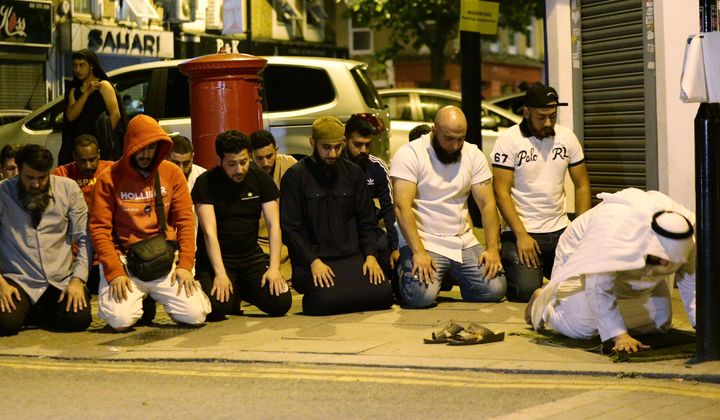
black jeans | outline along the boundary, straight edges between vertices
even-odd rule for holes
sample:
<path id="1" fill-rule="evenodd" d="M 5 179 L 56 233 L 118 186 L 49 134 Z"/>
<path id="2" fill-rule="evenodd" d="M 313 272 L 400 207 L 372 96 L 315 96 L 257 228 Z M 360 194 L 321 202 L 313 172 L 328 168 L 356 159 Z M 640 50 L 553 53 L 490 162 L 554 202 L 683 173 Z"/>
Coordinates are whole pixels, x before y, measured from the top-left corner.
<path id="1" fill-rule="evenodd" d="M 36 319 L 39 326 L 54 330 L 75 332 L 86 330 L 92 322 L 89 291 L 85 287 L 85 294 L 87 306 L 78 312 L 66 311 L 67 297 L 58 303 L 62 291 L 50 285 L 34 305 L 25 291 L 14 281 L 6 279 L 8 284 L 18 289 L 21 297 L 19 302 L 13 295 L 12 299 L 17 307 L 10 312 L 0 312 L 0 336 L 8 336 L 17 334 L 25 324 L 29 317 Z"/>
<path id="2" fill-rule="evenodd" d="M 543 277 L 550 279 L 553 267 L 556 247 L 559 239 L 565 228 L 558 231 L 549 233 L 530 233 L 531 237 L 537 242 L 541 252 L 539 256 L 540 264 L 536 270 L 520 263 L 514 232 L 509 231 L 501 233 L 501 257 L 507 280 L 507 297 L 509 301 L 528 302 L 534 291 L 543 286 Z"/>
<path id="3" fill-rule="evenodd" d="M 262 275 L 267 271 L 269 256 L 259 251 L 257 254 L 241 257 L 223 257 L 223 263 L 228 276 L 233 285 L 234 292 L 228 302 L 220 302 L 215 296 L 211 295 L 215 275 L 214 270 L 208 265 L 199 263 L 196 267 L 196 278 L 200 283 L 203 290 L 211 302 L 212 310 L 208 317 L 210 321 L 223 319 L 226 315 L 232 312 L 239 300 L 244 300 L 271 316 L 283 316 L 288 312 L 292 304 L 292 298 L 290 290 L 278 296 L 271 295 L 268 282 L 261 288 Z"/>
<path id="4" fill-rule="evenodd" d="M 374 310 L 387 309 L 392 306 L 394 299 L 391 285 L 388 280 L 376 285 L 370 283 L 368 276 L 362 274 L 362 267 L 365 259 L 360 253 L 346 258 L 322 259 L 323 263 L 331 267 L 335 274 L 334 286 L 327 288 L 321 288 L 314 285 L 310 268 L 305 266 L 293 265 L 293 286 L 299 293 L 303 294 L 303 313 L 309 315 L 327 315 Z"/>

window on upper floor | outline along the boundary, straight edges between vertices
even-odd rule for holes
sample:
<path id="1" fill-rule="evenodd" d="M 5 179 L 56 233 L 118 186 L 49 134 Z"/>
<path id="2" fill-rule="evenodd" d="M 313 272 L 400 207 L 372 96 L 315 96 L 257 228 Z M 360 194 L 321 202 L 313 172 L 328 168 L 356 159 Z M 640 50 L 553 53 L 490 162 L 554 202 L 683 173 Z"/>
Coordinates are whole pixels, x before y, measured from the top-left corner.
<path id="1" fill-rule="evenodd" d="M 73 6 L 73 14 L 89 15 L 92 13 L 91 4 L 91 0 L 75 0 L 72 2 Z"/>
<path id="2" fill-rule="evenodd" d="M 349 20 L 349 25 L 350 55 L 369 55 L 374 53 L 373 38 L 373 33 L 370 28 L 358 22 L 354 15 L 353 18 Z"/>

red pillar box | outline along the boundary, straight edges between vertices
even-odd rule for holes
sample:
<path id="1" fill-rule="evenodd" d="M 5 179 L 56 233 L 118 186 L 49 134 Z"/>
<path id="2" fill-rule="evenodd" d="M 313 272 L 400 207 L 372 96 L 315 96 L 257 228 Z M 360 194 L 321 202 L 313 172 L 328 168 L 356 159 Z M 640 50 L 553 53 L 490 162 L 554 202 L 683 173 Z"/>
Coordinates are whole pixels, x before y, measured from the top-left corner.
<path id="1" fill-rule="evenodd" d="M 246 54 L 212 54 L 189 60 L 179 65 L 180 71 L 189 77 L 191 107 L 192 137 L 196 163 L 208 169 L 217 165 L 217 159 L 214 146 L 217 135 L 229 129 L 234 129 L 248 134 L 262 128 L 262 109 L 260 93 L 262 78 L 259 74 L 267 65 L 266 59 Z"/>

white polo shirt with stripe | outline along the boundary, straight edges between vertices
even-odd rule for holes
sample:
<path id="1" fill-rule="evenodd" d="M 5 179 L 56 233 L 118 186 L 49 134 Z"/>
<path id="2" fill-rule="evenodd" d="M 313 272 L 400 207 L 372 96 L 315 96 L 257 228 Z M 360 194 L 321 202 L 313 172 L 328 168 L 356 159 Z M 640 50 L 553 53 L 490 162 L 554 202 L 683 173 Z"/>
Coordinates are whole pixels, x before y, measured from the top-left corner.
<path id="1" fill-rule="evenodd" d="M 541 140 L 534 136 L 527 137 L 523 135 L 519 123 L 504 132 L 497 140 L 491 154 L 493 167 L 506 169 L 514 171 L 514 180 L 511 190 L 511 194 L 517 213 L 528 233 L 548 233 L 558 231 L 569 224 L 565 202 L 564 180 L 568 168 L 584 162 L 584 154 L 579 141 L 571 130 L 558 124 L 554 127 L 555 135 Z M 504 231 L 511 230 L 506 225 Z"/>

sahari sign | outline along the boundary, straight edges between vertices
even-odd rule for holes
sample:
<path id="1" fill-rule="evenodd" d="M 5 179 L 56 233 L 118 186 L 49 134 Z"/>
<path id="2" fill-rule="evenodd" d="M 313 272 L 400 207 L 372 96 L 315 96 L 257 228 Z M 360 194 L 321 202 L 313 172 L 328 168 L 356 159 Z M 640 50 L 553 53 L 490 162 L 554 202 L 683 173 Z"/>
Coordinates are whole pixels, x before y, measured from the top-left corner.
<path id="1" fill-rule="evenodd" d="M 165 58 L 174 58 L 173 32 L 161 31 L 139 30 L 126 28 L 95 25 L 81 25 L 72 23 L 72 50 L 76 51 L 84 48 L 88 48 L 97 53 L 130 56 Z"/>
<path id="2" fill-rule="evenodd" d="M 52 3 L 43 1 L 0 0 L 0 44 L 22 46 L 45 47 L 51 47 L 52 43 Z"/>

